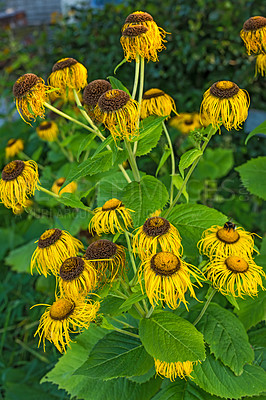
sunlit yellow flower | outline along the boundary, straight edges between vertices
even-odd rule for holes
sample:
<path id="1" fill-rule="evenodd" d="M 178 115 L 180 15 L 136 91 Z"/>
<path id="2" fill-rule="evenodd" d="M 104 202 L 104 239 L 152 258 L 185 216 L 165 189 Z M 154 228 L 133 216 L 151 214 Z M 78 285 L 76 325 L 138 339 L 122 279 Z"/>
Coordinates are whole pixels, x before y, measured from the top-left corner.
<path id="1" fill-rule="evenodd" d="M 53 65 L 52 72 L 48 79 L 49 84 L 53 87 L 59 89 L 60 94 L 64 93 L 67 89 L 75 89 L 79 91 L 84 88 L 87 84 L 87 69 L 80 63 L 76 60 L 72 58 L 63 58 Z"/>
<path id="2" fill-rule="evenodd" d="M 52 142 L 56 140 L 59 133 L 57 124 L 53 121 L 43 121 L 36 129 L 38 136 L 42 139 L 49 142 Z"/>
<path id="3" fill-rule="evenodd" d="M 86 86 L 83 92 L 83 103 L 85 107 L 89 114 L 89 115 L 94 116 L 94 110 L 98 102 L 98 101 L 102 94 L 103 94 L 107 91 L 112 90 L 112 86 L 111 86 L 110 82 L 107 81 L 102 79 L 98 79 L 91 82 Z"/>
<path id="4" fill-rule="evenodd" d="M 23 213 L 26 208 L 26 210 L 28 209 L 33 205 L 33 201 L 29 199 L 25 201 L 25 206 L 23 207 L 19 204 L 17 204 L 15 208 L 14 207 L 13 212 L 15 215 L 19 215 Z"/>
<path id="5" fill-rule="evenodd" d="M 141 118 L 143 119 L 148 117 L 152 115 L 163 116 L 170 116 L 171 112 L 177 113 L 175 103 L 173 99 L 163 91 L 159 89 L 152 88 L 145 92 L 142 99 L 141 106 Z"/>
<path id="6" fill-rule="evenodd" d="M 138 123 L 138 104 L 135 100 L 131 99 L 129 95 L 122 90 L 117 89 L 113 89 L 108 91 L 101 95 L 95 108 L 95 115 L 98 120 L 104 124 L 106 128 L 108 128 L 114 139 L 120 138 L 121 139 L 126 138 L 129 140 L 133 138 L 137 134 L 138 128 L 137 121 Z"/>
<path id="7" fill-rule="evenodd" d="M 151 304 L 154 305 L 163 302 L 171 309 L 176 309 L 182 301 L 186 308 L 188 303 L 184 296 L 188 289 L 190 293 L 190 296 L 196 298 L 196 297 L 191 280 L 191 276 L 195 279 L 200 286 L 202 286 L 199 280 L 203 278 L 200 276 L 201 272 L 197 268 L 183 261 L 176 250 L 171 252 L 160 252 L 154 255 L 147 257 L 141 264 L 138 274 L 139 283 L 142 287 L 142 276 L 144 276 L 145 290 Z"/>
<path id="8" fill-rule="evenodd" d="M 21 152 L 24 148 L 24 143 L 22 139 L 10 139 L 7 144 L 7 145 L 5 149 L 5 154 L 7 159 L 15 156 Z"/>
<path id="9" fill-rule="evenodd" d="M 58 194 L 67 193 L 75 193 L 77 189 L 77 183 L 73 181 L 64 187 L 61 191 L 60 190 L 66 179 L 63 177 L 61 177 L 54 182 L 51 190 L 55 193 Z M 60 191 L 60 193 L 58 192 Z"/>
<path id="10" fill-rule="evenodd" d="M 258 251 L 254 249 L 254 243 L 253 234 L 244 230 L 242 227 L 235 227 L 237 226 L 229 221 L 222 226 L 215 225 L 204 231 L 201 239 L 198 243 L 198 247 L 200 252 L 210 257 L 216 256 L 229 256 L 233 254 L 247 254 L 251 258 L 253 251 Z"/>
<path id="11" fill-rule="evenodd" d="M 44 274 L 45 278 L 50 272 L 55 275 L 58 275 L 59 269 L 61 265 L 67 258 L 71 257 L 75 257 L 80 250 L 83 250 L 83 244 L 77 239 L 72 236 L 66 231 L 58 229 L 49 229 L 44 232 L 39 239 L 37 247 L 34 252 L 31 259 L 31 274 L 34 268 L 36 268 L 39 274 Z"/>
<path id="12" fill-rule="evenodd" d="M 247 119 L 250 101 L 248 92 L 240 88 L 234 83 L 230 81 L 218 81 L 211 86 L 203 95 L 203 100 L 201 104 L 200 112 L 201 118 L 205 118 L 207 123 L 212 125 L 214 127 L 218 127 L 221 122 L 227 130 L 231 130 L 233 128 L 237 130 L 241 128 L 241 124 Z"/>
<path id="13" fill-rule="evenodd" d="M 262 52 L 266 52 L 266 18 L 261 16 L 256 16 L 250 18 L 246 20 L 240 33 L 240 35 L 244 43 L 248 54 L 254 53 L 256 54 Z"/>
<path id="14" fill-rule="evenodd" d="M 255 75 L 261 74 L 261 76 L 265 76 L 266 74 L 266 54 L 259 54 L 256 59 Z"/>
<path id="15" fill-rule="evenodd" d="M 102 283 L 111 282 L 118 276 L 123 275 L 125 268 L 125 251 L 123 246 L 117 244 L 105 239 L 100 239 L 90 244 L 87 249 L 85 254 L 85 258 L 91 262 L 94 266 L 97 272 L 97 277 Z"/>
<path id="16" fill-rule="evenodd" d="M 125 23 L 122 29 L 122 36 L 120 41 L 123 48 L 125 57 L 127 61 L 136 60 L 140 56 L 150 61 L 158 61 L 158 55 L 157 53 L 165 49 L 164 42 L 166 42 L 165 37 L 167 33 L 161 28 L 157 26 L 151 15 L 145 12 L 138 11 L 131 14 L 126 18 Z"/>
<path id="17" fill-rule="evenodd" d="M 181 379 L 186 379 L 186 377 L 190 377 L 191 379 L 191 373 L 193 369 L 193 365 L 197 365 L 198 361 L 194 362 L 189 361 L 183 362 L 177 361 L 179 362 L 174 362 L 168 363 L 164 361 L 156 360 L 155 358 L 155 365 L 156 373 L 162 377 L 165 377 L 173 381 L 178 377 Z"/>
<path id="18" fill-rule="evenodd" d="M 53 343 L 60 352 L 65 352 L 71 341 L 70 333 L 80 333 L 83 329 L 87 329 L 89 326 L 91 321 L 95 320 L 97 312 L 100 306 L 99 302 L 86 301 L 82 298 L 73 300 L 68 298 L 62 297 L 64 298 L 59 298 L 51 305 L 46 305 L 48 306 L 41 318 L 39 326 L 34 336 L 39 335 L 39 342 L 38 347 L 43 341 L 43 347 L 45 352 L 45 339 L 46 339 Z"/>
<path id="19" fill-rule="evenodd" d="M 95 289 L 97 281 L 96 275 L 96 271 L 91 263 L 87 260 L 83 258 L 79 257 L 70 257 L 65 260 L 62 264 L 59 271 L 59 278 L 58 282 L 60 293 L 72 299 L 75 299 L 81 296 L 85 296 L 94 289 Z"/>
<path id="20" fill-rule="evenodd" d="M 239 255 L 235 253 L 229 256 L 224 255 L 222 256 L 217 256 L 211 260 L 206 269 L 206 278 L 212 282 L 214 287 L 224 295 L 232 295 L 235 297 L 243 297 L 243 295 L 256 296 L 258 292 L 258 285 L 264 290 L 261 277 L 266 277 L 262 267 L 256 265 L 253 259 L 246 255 Z"/>
<path id="21" fill-rule="evenodd" d="M 48 97 L 47 90 L 49 87 L 45 85 L 45 83 L 43 79 L 31 73 L 27 73 L 20 77 L 15 83 L 13 87 L 13 93 L 15 98 L 16 104 L 17 109 L 21 117 L 25 122 L 33 120 L 35 121 L 37 116 L 44 118 L 45 113 L 45 109 L 44 104 Z"/>
<path id="22" fill-rule="evenodd" d="M 103 233 L 110 233 L 114 234 L 117 232 L 122 232 L 129 227 L 132 227 L 132 219 L 130 214 L 133 210 L 128 209 L 124 206 L 120 200 L 114 198 L 109 200 L 101 207 L 96 208 L 94 211 L 94 215 L 91 220 L 89 226 L 89 231 L 95 231 L 99 236 Z"/>
<path id="23" fill-rule="evenodd" d="M 141 259 L 145 259 L 146 257 L 156 253 L 158 251 L 172 251 L 179 252 L 180 255 L 182 255 L 183 249 L 181 243 L 181 238 L 179 233 L 177 229 L 166 219 L 162 217 L 158 216 L 147 219 L 143 225 L 137 231 L 133 239 L 133 252 L 138 254 Z"/>
<path id="24" fill-rule="evenodd" d="M 27 201 L 30 196 L 34 195 L 36 189 L 39 182 L 38 169 L 36 162 L 31 160 L 27 161 L 16 160 L 12 161 L 5 166 L 2 172 L 2 178 L 0 181 L 0 198 L 2 203 L 8 208 L 16 209 L 17 205 L 24 207 L 26 207 Z"/>
<path id="25" fill-rule="evenodd" d="M 169 124 L 171 126 L 179 130 L 182 134 L 186 135 L 187 134 L 195 129 L 201 128 L 202 126 L 199 115 L 198 113 L 180 113 L 179 115 L 174 117 L 170 119 Z"/>

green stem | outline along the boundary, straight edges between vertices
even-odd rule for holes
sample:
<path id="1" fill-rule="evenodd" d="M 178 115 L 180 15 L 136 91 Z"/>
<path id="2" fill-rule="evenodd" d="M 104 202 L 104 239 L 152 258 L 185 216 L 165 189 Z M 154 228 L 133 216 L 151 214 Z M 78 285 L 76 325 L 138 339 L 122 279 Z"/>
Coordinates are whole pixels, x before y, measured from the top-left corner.
<path id="1" fill-rule="evenodd" d="M 198 316 L 193 323 L 194 326 L 200 321 L 207 309 L 211 301 L 215 294 L 216 294 L 217 290 L 213 288 L 212 291 L 209 296 L 202 310 Z"/>
<path id="2" fill-rule="evenodd" d="M 37 190 L 39 190 L 53 197 L 57 198 L 61 197 L 60 196 L 54 193 L 53 192 L 46 189 L 39 185 L 37 186 Z"/>
<path id="3" fill-rule="evenodd" d="M 60 148 L 62 152 L 68 160 L 68 161 L 73 162 L 73 155 L 67 152 L 67 151 L 63 146 L 59 139 L 57 138 L 56 137 L 56 142 Z"/>
<path id="4" fill-rule="evenodd" d="M 138 116 L 138 127 L 140 122 L 141 104 L 143 95 L 144 83 L 144 76 L 145 66 L 145 62 L 144 58 L 141 57 L 140 60 L 140 77 L 139 92 L 138 101 L 139 105 Z M 134 156 L 136 155 L 138 143 L 137 140 L 134 144 L 134 148 L 133 152 Z"/>
<path id="5" fill-rule="evenodd" d="M 127 231 L 124 231 L 125 236 L 127 243 L 129 254 L 132 265 L 132 267 L 135 275 L 137 272 L 137 270 L 134 258 L 132 251 L 132 249 L 129 236 Z"/>
<path id="6" fill-rule="evenodd" d="M 122 164 L 118 164 L 118 166 L 123 174 L 128 183 L 131 183 L 132 181 L 124 168 Z"/>
<path id="7" fill-rule="evenodd" d="M 136 160 L 133 153 L 130 143 L 125 139 L 124 141 L 126 149 L 127 149 L 128 154 L 129 158 L 129 162 L 132 170 L 135 181 L 140 182 L 140 176 L 138 168 L 136 162 Z"/>
<path id="8" fill-rule="evenodd" d="M 127 328 L 135 329 L 133 328 L 135 327 L 131 325 L 112 316 L 111 318 L 115 321 L 122 324 L 123 325 Z"/>
<path id="9" fill-rule="evenodd" d="M 152 305 L 150 309 L 147 313 L 146 316 L 146 318 L 149 318 L 152 314 L 154 310 L 154 308 Z"/>
<path id="10" fill-rule="evenodd" d="M 214 128 L 212 127 L 201 149 L 202 151 L 202 155 L 201 155 L 194 161 L 189 170 L 178 193 L 171 205 L 164 216 L 166 218 L 172 210 L 175 205 L 179 199 L 182 194 L 184 189 L 186 186 L 189 179 L 197 165 L 199 161 L 203 155 L 204 151 L 206 148 L 211 138 L 216 132 L 218 128 Z"/>
<path id="11" fill-rule="evenodd" d="M 139 338 L 139 335 L 123 330 L 119 329 L 120 328 L 113 327 L 115 331 L 122 333 L 129 336 Z"/>
<path id="12" fill-rule="evenodd" d="M 137 302 L 133 304 L 135 305 L 134 306 L 139 315 L 143 318 L 145 318 L 145 312 L 142 308 L 138 302 Z M 129 286 L 121 279 L 121 281 L 120 281 L 122 286 L 129 296 L 133 293 L 132 292 Z"/>
<path id="13" fill-rule="evenodd" d="M 139 56 L 136 57 L 135 72 L 134 83 L 132 92 L 132 96 L 131 96 L 133 100 L 135 99 L 137 90 L 138 83 L 139 77 L 140 64 L 139 60 Z"/>
<path id="14" fill-rule="evenodd" d="M 162 124 L 168 143 L 171 153 L 171 159 L 172 169 L 171 178 L 170 195 L 170 205 L 171 205 L 173 201 L 174 186 L 173 179 L 174 181 L 175 169 L 175 160 L 173 148 L 170 136 L 168 131 L 164 122 Z"/>

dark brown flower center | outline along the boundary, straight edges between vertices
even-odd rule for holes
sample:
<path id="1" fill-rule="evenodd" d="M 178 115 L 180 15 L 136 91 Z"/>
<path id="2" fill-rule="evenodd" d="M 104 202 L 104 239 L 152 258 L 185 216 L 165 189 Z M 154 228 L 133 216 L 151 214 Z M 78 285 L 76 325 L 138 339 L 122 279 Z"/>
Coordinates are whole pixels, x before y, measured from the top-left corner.
<path id="1" fill-rule="evenodd" d="M 73 313 L 75 306 L 75 305 L 72 301 L 65 299 L 60 299 L 56 301 L 55 301 L 50 308 L 50 313 L 49 311 L 50 317 L 54 320 L 63 320 L 67 318 Z"/>
<path id="2" fill-rule="evenodd" d="M 38 76 L 34 75 L 36 74 L 29 73 L 27 74 L 25 74 L 18 79 L 13 86 L 13 93 L 16 98 L 20 98 L 24 96 L 36 85 L 39 80 Z"/>
<path id="3" fill-rule="evenodd" d="M 153 17 L 150 14 L 145 12 L 140 12 L 142 13 L 133 13 L 128 16 L 125 21 L 125 24 L 131 24 L 144 22 L 149 21 L 153 21 Z"/>
<path id="4" fill-rule="evenodd" d="M 148 30 L 148 28 L 142 25 L 133 25 L 128 27 L 122 32 L 122 36 L 127 37 L 136 37 L 146 33 Z"/>
<path id="5" fill-rule="evenodd" d="M 52 72 L 53 72 L 64 69 L 65 68 L 71 67 L 71 66 L 76 64 L 77 62 L 78 61 L 73 58 L 67 58 L 66 60 L 60 61 L 54 64 L 53 69 L 52 67 Z"/>
<path id="6" fill-rule="evenodd" d="M 90 244 L 87 249 L 85 254 L 85 258 L 89 260 L 102 259 L 110 259 L 114 257 L 117 251 L 117 245 L 114 243 L 108 240 L 104 239 L 101 239 L 97 241 Z"/>
<path id="7" fill-rule="evenodd" d="M 164 94 L 166 93 L 159 89 L 151 89 L 147 91 L 146 91 L 143 96 L 143 99 L 149 99 L 158 97 L 166 95 Z"/>
<path id="8" fill-rule="evenodd" d="M 237 242 L 240 238 L 240 236 L 238 232 L 231 227 L 231 228 L 224 227 L 220 229 L 216 232 L 216 234 L 217 238 L 221 241 L 227 244 L 232 244 Z"/>
<path id="9" fill-rule="evenodd" d="M 111 84 L 107 81 L 102 79 L 98 79 L 91 82 L 85 87 L 83 94 L 83 100 L 85 104 L 95 107 L 101 95 L 107 91 L 112 90 L 112 88 Z"/>
<path id="10" fill-rule="evenodd" d="M 10 139 L 8 142 L 7 147 L 10 147 L 14 145 L 17 141 L 17 139 Z"/>
<path id="11" fill-rule="evenodd" d="M 61 230 L 56 228 L 57 229 L 52 229 L 48 230 L 43 233 L 38 241 L 38 247 L 40 248 L 44 248 L 48 247 L 52 245 L 58 240 L 59 240 L 62 234 L 62 232 Z"/>
<path id="12" fill-rule="evenodd" d="M 156 254 L 151 258 L 150 265 L 151 269 L 157 274 L 163 276 L 170 276 L 177 272 L 180 268 L 181 263 L 179 258 L 175 255 L 169 252 L 161 252 Z"/>
<path id="13" fill-rule="evenodd" d="M 121 108 L 127 104 L 130 99 L 130 96 L 125 92 L 121 90 L 117 89 L 113 89 L 106 92 L 102 95 L 101 95 L 99 99 L 98 104 L 101 110 L 105 112 L 110 112 L 115 111 Z"/>
<path id="14" fill-rule="evenodd" d="M 254 31 L 266 26 L 266 18 L 261 16 L 254 16 L 256 17 L 252 17 L 245 21 L 245 22 L 243 26 L 243 30 L 246 32 L 250 31 Z"/>
<path id="15" fill-rule="evenodd" d="M 228 81 L 218 81 L 211 86 L 210 91 L 210 92 L 212 95 L 221 99 L 225 99 L 230 98 L 234 96 L 239 92 L 239 88 L 235 83 Z"/>
<path id="16" fill-rule="evenodd" d="M 23 161 L 19 160 L 15 160 L 7 164 L 4 168 L 2 172 L 2 179 L 5 181 L 10 181 L 14 180 L 19 176 L 21 175 L 25 167 L 25 163 Z"/>
<path id="17" fill-rule="evenodd" d="M 59 187 L 63 186 L 64 183 L 66 179 L 64 178 L 60 178 L 56 181 L 56 185 Z"/>
<path id="18" fill-rule="evenodd" d="M 44 122 L 40 124 L 38 128 L 40 130 L 49 130 L 51 128 L 52 124 L 51 122 Z"/>
<path id="19" fill-rule="evenodd" d="M 225 260 L 225 264 L 227 268 L 231 271 L 235 273 L 242 273 L 246 272 L 249 268 L 249 266 L 247 262 L 242 258 L 241 258 L 238 256 L 230 256 Z"/>
<path id="20" fill-rule="evenodd" d="M 78 257 L 70 257 L 64 261 L 60 268 L 59 276 L 65 281 L 71 281 L 77 278 L 83 273 L 85 266 L 84 260 L 82 258 Z"/>
<path id="21" fill-rule="evenodd" d="M 147 219 L 144 224 L 142 229 L 144 233 L 148 236 L 153 237 L 160 236 L 167 233 L 170 229 L 170 225 L 169 221 L 162 217 L 152 217 L 148 219 Z"/>
<path id="22" fill-rule="evenodd" d="M 189 125 L 188 126 L 193 124 L 193 120 L 189 119 L 191 120 L 186 120 L 184 121 L 185 125 Z"/>

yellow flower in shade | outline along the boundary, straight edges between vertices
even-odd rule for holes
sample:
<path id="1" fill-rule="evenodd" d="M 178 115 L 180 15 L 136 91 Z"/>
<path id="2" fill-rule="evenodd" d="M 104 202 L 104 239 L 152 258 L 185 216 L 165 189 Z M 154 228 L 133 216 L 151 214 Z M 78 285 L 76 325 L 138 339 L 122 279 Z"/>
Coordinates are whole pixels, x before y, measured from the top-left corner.
<path id="1" fill-rule="evenodd" d="M 15 83 L 13 87 L 13 93 L 15 98 L 16 104 L 17 109 L 21 117 L 25 122 L 33 120 L 35 121 L 37 116 L 44 118 L 45 113 L 45 109 L 44 104 L 48 97 L 47 90 L 49 87 L 45 85 L 45 83 L 43 79 L 31 73 L 27 73 L 20 77 Z"/>
<path id="2" fill-rule="evenodd" d="M 94 215 L 91 220 L 89 226 L 89 231 L 95 231 L 97 235 L 105 234 L 110 233 L 114 234 L 117 232 L 122 232 L 129 227 L 132 227 L 132 219 L 130 214 L 133 210 L 128 209 L 124 206 L 120 200 L 114 198 L 109 200 L 101 207 L 94 209 Z"/>
<path id="3" fill-rule="evenodd" d="M 86 86 L 83 92 L 83 103 L 85 107 L 89 114 L 90 115 L 94 117 L 94 110 L 98 102 L 98 101 L 102 94 L 103 94 L 107 91 L 112 90 L 112 88 L 111 84 L 107 81 L 102 79 L 98 79 L 91 82 Z"/>
<path id="4" fill-rule="evenodd" d="M 203 232 L 201 240 L 198 242 L 198 246 L 200 253 L 204 254 L 210 257 L 224 256 L 229 256 L 233 254 L 246 254 L 251 257 L 253 252 L 254 251 L 258 252 L 254 248 L 254 243 L 253 234 L 244 230 L 242 227 L 236 227 L 236 225 L 229 221 L 222 226 L 215 225 L 211 227 Z"/>
<path id="5" fill-rule="evenodd" d="M 266 74 L 266 54 L 259 54 L 256 59 L 255 76 L 258 76 L 256 75 L 261 74 L 261 76 L 265 76 Z"/>
<path id="6" fill-rule="evenodd" d="M 65 260 L 62 264 L 59 271 L 59 279 L 58 284 L 61 295 L 64 295 L 70 298 L 75 299 L 81 296 L 85 296 L 94 289 L 95 289 L 97 281 L 96 275 L 96 271 L 91 263 L 87 260 L 83 258 L 79 257 L 70 257 Z"/>
<path id="7" fill-rule="evenodd" d="M 142 276 L 144 276 L 145 290 L 151 304 L 152 305 L 158 304 L 163 301 L 170 309 L 177 309 L 181 302 L 187 307 L 188 302 L 185 298 L 185 295 L 188 289 L 191 297 L 197 299 L 193 287 L 194 285 L 191 281 L 191 276 L 195 279 L 200 286 L 202 286 L 199 280 L 203 278 L 200 276 L 201 272 L 195 267 L 183 261 L 180 257 L 178 252 L 160 252 L 154 255 L 147 257 L 142 263 L 139 270 L 138 275 L 139 282 L 142 288 Z"/>
<path id="8" fill-rule="evenodd" d="M 256 296 L 258 292 L 258 285 L 264 290 L 261 277 L 266 277 L 262 267 L 256 265 L 253 259 L 247 255 L 239 255 L 236 253 L 229 256 L 223 255 L 214 257 L 207 266 L 206 271 L 206 278 L 212 282 L 214 287 L 224 295 L 232 295 L 235 297 L 243 297 L 243 295 Z"/>
<path id="9" fill-rule="evenodd" d="M 170 119 L 169 124 L 171 126 L 179 130 L 182 134 L 186 135 L 188 134 L 195 129 L 198 129 L 202 127 L 202 123 L 200 122 L 200 118 L 198 113 L 180 113 L 179 115 L 174 117 Z"/>
<path id="10" fill-rule="evenodd" d="M 26 210 L 30 208 L 33 204 L 33 201 L 29 199 L 27 201 L 26 199 L 25 206 L 23 207 L 20 205 L 19 204 L 14 208 L 13 213 L 16 215 L 20 215 L 24 212 L 25 208 Z"/>
<path id="11" fill-rule="evenodd" d="M 158 61 L 158 57 L 157 52 L 159 52 L 166 48 L 164 44 L 167 32 L 158 26 L 151 15 L 145 12 L 138 11 L 131 14 L 126 18 L 122 31 L 122 36 L 120 41 L 123 48 L 125 57 L 127 61 L 136 60 L 140 56 L 150 61 Z"/>
<path id="12" fill-rule="evenodd" d="M 205 118 L 207 124 L 210 124 L 214 127 L 218 127 L 221 122 L 228 131 L 233 128 L 237 130 L 242 127 L 240 126 L 247 118 L 250 101 L 248 92 L 240 88 L 234 83 L 230 81 L 218 81 L 211 86 L 203 95 L 203 100 L 201 104 L 200 113 L 201 118 Z"/>
<path id="13" fill-rule="evenodd" d="M 5 207 L 10 208 L 14 211 L 19 204 L 22 207 L 26 207 L 27 201 L 30 196 L 34 195 L 36 189 L 39 182 L 38 169 L 36 162 L 31 160 L 27 161 L 16 160 L 12 161 L 5 166 L 2 172 L 2 178 L 0 181 L 0 198 Z"/>
<path id="14" fill-rule="evenodd" d="M 261 16 L 256 16 L 250 18 L 246 20 L 240 33 L 240 36 L 244 42 L 246 49 L 248 54 L 254 53 L 256 54 L 262 52 L 266 52 L 266 18 Z"/>
<path id="15" fill-rule="evenodd" d="M 129 95 L 122 90 L 117 89 L 113 89 L 108 91 L 101 95 L 95 108 L 95 115 L 99 122 L 104 123 L 105 127 L 109 130 L 114 139 L 118 138 L 121 139 L 125 138 L 129 140 L 137 134 L 138 128 L 137 121 L 138 123 L 138 104 L 136 100 L 131 99 Z"/>
<path id="16" fill-rule="evenodd" d="M 43 121 L 36 129 L 38 136 L 43 140 L 50 142 L 52 142 L 56 140 L 59 132 L 57 124 L 53 121 Z"/>
<path id="17" fill-rule="evenodd" d="M 24 143 L 22 139 L 10 139 L 7 144 L 7 145 L 5 149 L 5 154 L 7 159 L 15 156 L 21 152 L 24 148 Z"/>
<path id="18" fill-rule="evenodd" d="M 175 103 L 173 99 L 163 91 L 159 89 L 152 88 L 145 92 L 142 99 L 141 106 L 141 118 L 143 119 L 148 117 L 152 115 L 163 116 L 170 116 L 172 111 L 177 114 Z"/>
<path id="19" fill-rule="evenodd" d="M 137 231 L 133 239 L 133 252 L 138 254 L 141 259 L 145 259 L 146 257 L 151 255 L 159 251 L 174 251 L 179 252 L 182 256 L 183 249 L 181 243 L 181 239 L 180 235 L 178 231 L 168 220 L 164 218 L 159 216 L 155 216 L 147 219 L 143 225 Z"/>
<path id="20" fill-rule="evenodd" d="M 39 326 L 34 336 L 39 335 L 39 342 L 38 347 L 43 341 L 43 347 L 45 352 L 45 339 L 49 340 L 61 352 L 65 352 L 71 341 L 70 333 L 80 333 L 83 329 L 87 329 L 89 326 L 91 321 L 95 320 L 97 312 L 100 306 L 99 302 L 86 301 L 82 298 L 71 299 L 64 297 L 58 299 L 51 305 L 46 305 L 48 306 L 41 318 Z"/>
<path id="21" fill-rule="evenodd" d="M 75 257 L 80 250 L 83 250 L 83 244 L 77 239 L 72 236 L 66 231 L 58 229 L 49 229 L 44 232 L 39 239 L 37 247 L 34 252 L 31 259 L 31 274 L 34 268 L 36 268 L 39 274 L 44 274 L 45 278 L 50 272 L 57 276 L 59 271 L 60 266 L 67 258 L 71 257 Z"/>
<path id="22" fill-rule="evenodd" d="M 60 191 L 61 188 L 63 185 L 66 179 L 63 177 L 61 177 L 54 182 L 51 191 L 57 194 L 58 194 L 67 193 L 75 193 L 77 189 L 77 183 L 73 181 L 67 185 Z"/>
<path id="23" fill-rule="evenodd" d="M 102 283 L 111 282 L 118 276 L 123 275 L 125 268 L 125 251 L 123 246 L 117 244 L 105 239 L 100 239 L 90 244 L 87 249 L 85 255 L 85 259 L 89 260 L 94 266 L 97 272 L 97 277 Z"/>
<path id="24" fill-rule="evenodd" d="M 74 89 L 78 91 L 84 88 L 87 84 L 87 69 L 80 63 L 76 60 L 72 58 L 63 58 L 53 65 L 51 76 L 49 76 L 48 81 L 51 86 L 59 89 L 59 93 L 64 93 L 68 89 Z"/>
<path id="25" fill-rule="evenodd" d="M 174 362 L 168 363 L 164 361 L 160 361 L 161 360 L 155 360 L 155 365 L 156 373 L 162 377 L 165 377 L 173 381 L 178 377 L 181 379 L 186 379 L 186 377 L 190 377 L 191 379 L 191 373 L 193 369 L 193 365 L 197 365 L 198 361 L 194 362 L 189 361 L 183 362 L 177 361 L 179 362 Z"/>

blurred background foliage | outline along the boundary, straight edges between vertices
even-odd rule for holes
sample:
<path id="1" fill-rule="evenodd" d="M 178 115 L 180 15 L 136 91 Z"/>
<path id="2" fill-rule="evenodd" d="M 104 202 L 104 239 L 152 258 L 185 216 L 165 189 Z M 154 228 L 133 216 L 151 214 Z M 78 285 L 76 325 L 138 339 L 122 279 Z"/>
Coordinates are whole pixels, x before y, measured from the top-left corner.
<path id="1" fill-rule="evenodd" d="M 107 4 L 103 9 L 73 10 L 71 16 L 60 19 L 53 25 L 16 30 L 1 30 L 0 77 L 1 104 L 0 151 L 1 167 L 6 163 L 4 149 L 10 137 L 25 139 L 25 153 L 43 166 L 41 183 L 49 189 L 55 179 L 66 175 L 69 165 L 56 143 L 48 144 L 39 140 L 33 128 L 16 119 L 12 91 L 13 82 L 22 74 L 32 72 L 46 79 L 50 73 L 53 64 L 61 58 L 74 57 L 88 68 L 88 81 L 113 75 L 114 68 L 124 57 L 119 41 L 122 25 L 127 15 L 136 10 L 146 11 L 152 14 L 157 23 L 172 35 L 167 36 L 167 49 L 159 55 L 160 62 L 146 64 L 145 90 L 154 87 L 161 88 L 175 99 L 179 112 L 193 112 L 199 109 L 203 92 L 215 81 L 223 79 L 235 81 L 240 87 L 248 90 L 251 96 L 251 108 L 264 109 L 266 95 L 266 82 L 262 77 L 254 78 L 255 59 L 246 55 L 239 33 L 245 20 L 254 15 L 263 15 L 265 9 L 262 1 L 235 0 L 231 1 L 193 0 L 138 1 L 128 0 L 119 5 Z M 1 299 L 1 316 L 0 365 L 2 373 L 2 397 L 8 400 L 27 399 L 68 399 L 68 395 L 47 383 L 39 385 L 39 380 L 56 362 L 58 355 L 52 346 L 48 346 L 45 354 L 37 348 L 37 338 L 33 337 L 40 314 L 39 308 L 29 309 L 33 304 L 50 302 L 53 297 L 53 280 L 29 276 L 29 261 L 37 239 L 44 230 L 52 226 L 68 230 L 88 244 L 89 240 L 85 233 L 89 218 L 86 212 L 66 208 L 39 192 L 36 197 L 38 204 L 34 204 L 30 212 L 14 217 L 11 211 L 0 206 L 0 233 L 1 245 L 0 256 L 2 267 L 0 287 Z M 211 146 L 192 177 L 188 187 L 190 201 L 216 208 L 247 228 L 262 235 L 266 227 L 266 210 L 262 200 L 245 189 L 235 168 L 250 159 L 263 155 L 264 138 L 257 136 L 244 145 L 246 134 L 242 132 L 223 132 L 213 138 Z M 167 143 L 162 137 L 158 146 L 138 162 L 141 170 L 154 175 Z M 192 140 L 171 127 L 170 131 L 173 141 L 177 159 L 192 146 Z M 131 90 L 133 82 L 134 62 L 122 65 L 115 75 Z M 80 183 L 80 191 L 91 189 L 91 204 L 95 201 L 94 185 L 102 178 L 100 174 Z M 61 130 L 76 129 L 77 140 L 66 145 L 77 154 L 78 144 L 84 134 L 70 124 L 61 124 Z M 161 169 L 158 176 L 165 184 L 169 184 L 169 159 Z"/>

